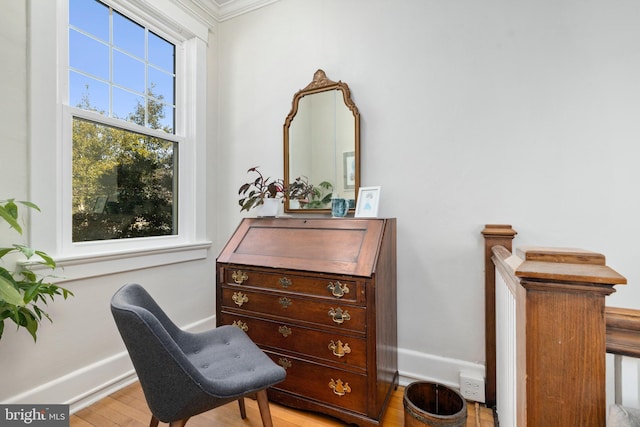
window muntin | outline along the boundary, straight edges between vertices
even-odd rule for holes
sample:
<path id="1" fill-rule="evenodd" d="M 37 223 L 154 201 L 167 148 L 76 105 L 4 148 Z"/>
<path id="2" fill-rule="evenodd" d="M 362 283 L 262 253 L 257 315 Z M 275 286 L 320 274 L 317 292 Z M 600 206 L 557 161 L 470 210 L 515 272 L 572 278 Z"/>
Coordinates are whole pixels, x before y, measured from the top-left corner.
<path id="1" fill-rule="evenodd" d="M 98 112 L 106 116 L 129 121 L 154 129 L 161 129 L 169 133 L 175 133 L 176 101 L 175 96 L 176 80 L 175 67 L 176 46 L 152 31 L 97 0 L 69 0 L 69 105 Z M 144 110 L 137 109 L 140 104 L 144 105 Z"/>
<path id="2" fill-rule="evenodd" d="M 72 204 L 71 239 L 72 243 L 130 238 L 178 235 L 178 140 L 174 136 L 176 132 L 176 57 L 176 46 L 148 29 L 101 2 L 94 0 L 70 0 L 68 33 L 69 41 L 69 107 L 100 113 L 98 116 L 71 113 L 71 192 Z M 132 124 L 118 126 L 120 119 Z M 167 134 L 167 138 L 160 137 L 157 131 Z"/>

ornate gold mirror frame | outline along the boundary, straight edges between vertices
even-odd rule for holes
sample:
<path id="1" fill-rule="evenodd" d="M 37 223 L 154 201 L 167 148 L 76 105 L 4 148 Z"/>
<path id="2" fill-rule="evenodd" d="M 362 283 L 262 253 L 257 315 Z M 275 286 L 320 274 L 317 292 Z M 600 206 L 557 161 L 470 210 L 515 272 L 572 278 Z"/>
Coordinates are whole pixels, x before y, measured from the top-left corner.
<path id="1" fill-rule="evenodd" d="M 313 81 L 295 94 L 292 103 L 292 108 L 284 123 L 284 182 L 290 184 L 297 181 L 312 184 L 317 193 L 301 199 L 285 199 L 284 212 L 310 213 L 331 211 L 330 198 L 348 199 L 350 210 L 354 209 L 360 183 L 360 118 L 358 110 L 351 98 L 348 85 L 340 81 L 336 82 L 329 80 L 323 70 L 318 69 L 314 74 Z"/>

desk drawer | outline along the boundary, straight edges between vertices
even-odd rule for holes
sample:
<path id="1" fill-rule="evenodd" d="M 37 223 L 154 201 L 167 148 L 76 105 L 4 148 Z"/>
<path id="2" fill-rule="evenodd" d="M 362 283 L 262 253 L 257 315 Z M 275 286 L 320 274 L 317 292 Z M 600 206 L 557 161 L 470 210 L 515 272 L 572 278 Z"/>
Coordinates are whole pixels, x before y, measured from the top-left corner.
<path id="1" fill-rule="evenodd" d="M 345 305 L 340 301 L 309 300 L 308 298 L 302 298 L 289 294 L 267 293 L 246 291 L 239 287 L 226 288 L 222 288 L 222 308 L 226 307 L 233 311 L 252 312 L 293 320 L 365 333 L 366 311 L 364 307 Z"/>
<path id="2" fill-rule="evenodd" d="M 342 370 L 303 360 L 286 354 L 268 351 L 264 352 L 276 363 L 285 368 L 287 376 L 284 382 L 277 384 L 274 388 L 286 391 L 307 398 L 313 399 L 353 411 L 366 414 L 367 390 L 367 376 Z"/>
<path id="3" fill-rule="evenodd" d="M 254 287 L 286 292 L 315 296 L 352 303 L 363 303 L 365 299 L 364 291 L 365 287 L 363 281 L 340 277 L 328 276 L 324 277 L 304 276 L 294 274 L 273 273 L 237 267 L 225 266 L 223 270 L 224 283 L 241 286 Z"/>
<path id="4" fill-rule="evenodd" d="M 362 338 L 307 328 L 285 323 L 238 315 L 233 313 L 223 312 L 221 316 L 222 324 L 233 324 L 235 321 L 237 326 L 243 327 L 254 342 L 258 345 L 320 359 L 352 369 L 366 369 L 366 341 Z"/>

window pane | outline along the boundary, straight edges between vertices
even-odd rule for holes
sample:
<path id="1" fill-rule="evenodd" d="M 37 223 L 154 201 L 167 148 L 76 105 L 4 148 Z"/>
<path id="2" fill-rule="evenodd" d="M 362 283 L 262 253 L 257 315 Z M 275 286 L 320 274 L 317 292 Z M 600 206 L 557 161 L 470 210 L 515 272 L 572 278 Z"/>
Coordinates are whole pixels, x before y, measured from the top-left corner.
<path id="1" fill-rule="evenodd" d="M 113 118 L 131 121 L 140 125 L 163 130 L 170 133 L 175 133 L 176 100 L 175 95 L 176 80 L 175 71 L 175 45 L 160 37 L 139 24 L 116 11 L 94 0 L 70 0 L 70 9 L 79 9 L 70 13 L 69 41 L 70 105 L 91 110 L 97 110 Z M 113 24 L 104 35 L 100 19 L 96 19 L 100 35 L 114 44 L 104 43 L 75 29 L 73 23 L 82 24 L 82 31 L 94 34 L 90 18 L 95 15 L 101 17 L 111 11 Z M 110 87 L 105 91 L 98 83 L 102 79 Z"/>
<path id="2" fill-rule="evenodd" d="M 155 121 L 150 121 L 149 126 L 150 128 L 163 130 L 168 133 L 174 133 L 175 109 L 171 105 L 161 104 L 156 104 L 155 106 L 162 108 L 162 112 Z M 151 100 L 149 105 L 155 105 Z"/>
<path id="3" fill-rule="evenodd" d="M 70 70 L 69 74 L 70 94 L 69 105 L 86 110 L 95 111 L 105 115 L 109 114 L 109 88 L 108 84 Z"/>
<path id="4" fill-rule="evenodd" d="M 144 94 L 145 82 L 145 67 L 144 63 L 132 57 L 118 51 L 114 49 L 113 54 L 113 82 L 118 85 L 125 87 L 141 94 Z"/>
<path id="5" fill-rule="evenodd" d="M 69 63 L 70 67 L 105 80 L 109 80 L 109 46 L 71 29 L 69 31 Z"/>
<path id="6" fill-rule="evenodd" d="M 151 32 L 149 32 L 148 40 L 149 50 L 148 59 L 150 63 L 172 74 L 175 74 L 175 46 L 167 41 Z"/>
<path id="7" fill-rule="evenodd" d="M 144 59 L 145 43 L 145 32 L 144 28 L 133 21 L 114 11 L 113 18 L 113 44 L 117 47 L 139 58 Z"/>
<path id="8" fill-rule="evenodd" d="M 176 201 L 177 143 L 99 124 L 74 117 L 73 122 L 73 242 L 170 235 L 177 234 Z"/>
<path id="9" fill-rule="evenodd" d="M 145 102 L 143 97 L 127 91 L 114 87 L 113 90 L 113 110 L 112 115 L 113 117 L 132 122 L 145 127 Z"/>
<path id="10" fill-rule="evenodd" d="M 109 42 L 109 8 L 100 2 L 93 0 L 69 0 L 69 21 L 70 25 L 78 28 L 106 42 Z"/>
<path id="11" fill-rule="evenodd" d="M 149 79 L 149 84 L 148 95 L 159 99 L 168 104 L 174 104 L 174 76 L 161 71 L 153 67 L 149 67 L 148 71 Z"/>

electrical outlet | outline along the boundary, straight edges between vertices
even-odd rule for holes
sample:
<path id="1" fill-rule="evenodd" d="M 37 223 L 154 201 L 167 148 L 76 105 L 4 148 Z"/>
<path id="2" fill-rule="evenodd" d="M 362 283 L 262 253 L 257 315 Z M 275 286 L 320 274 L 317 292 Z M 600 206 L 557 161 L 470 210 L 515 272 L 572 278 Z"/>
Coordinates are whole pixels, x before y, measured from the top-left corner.
<path id="1" fill-rule="evenodd" d="M 465 399 L 477 402 L 484 403 L 485 401 L 485 390 L 484 379 L 475 374 L 463 371 L 460 371 L 460 393 Z"/>

